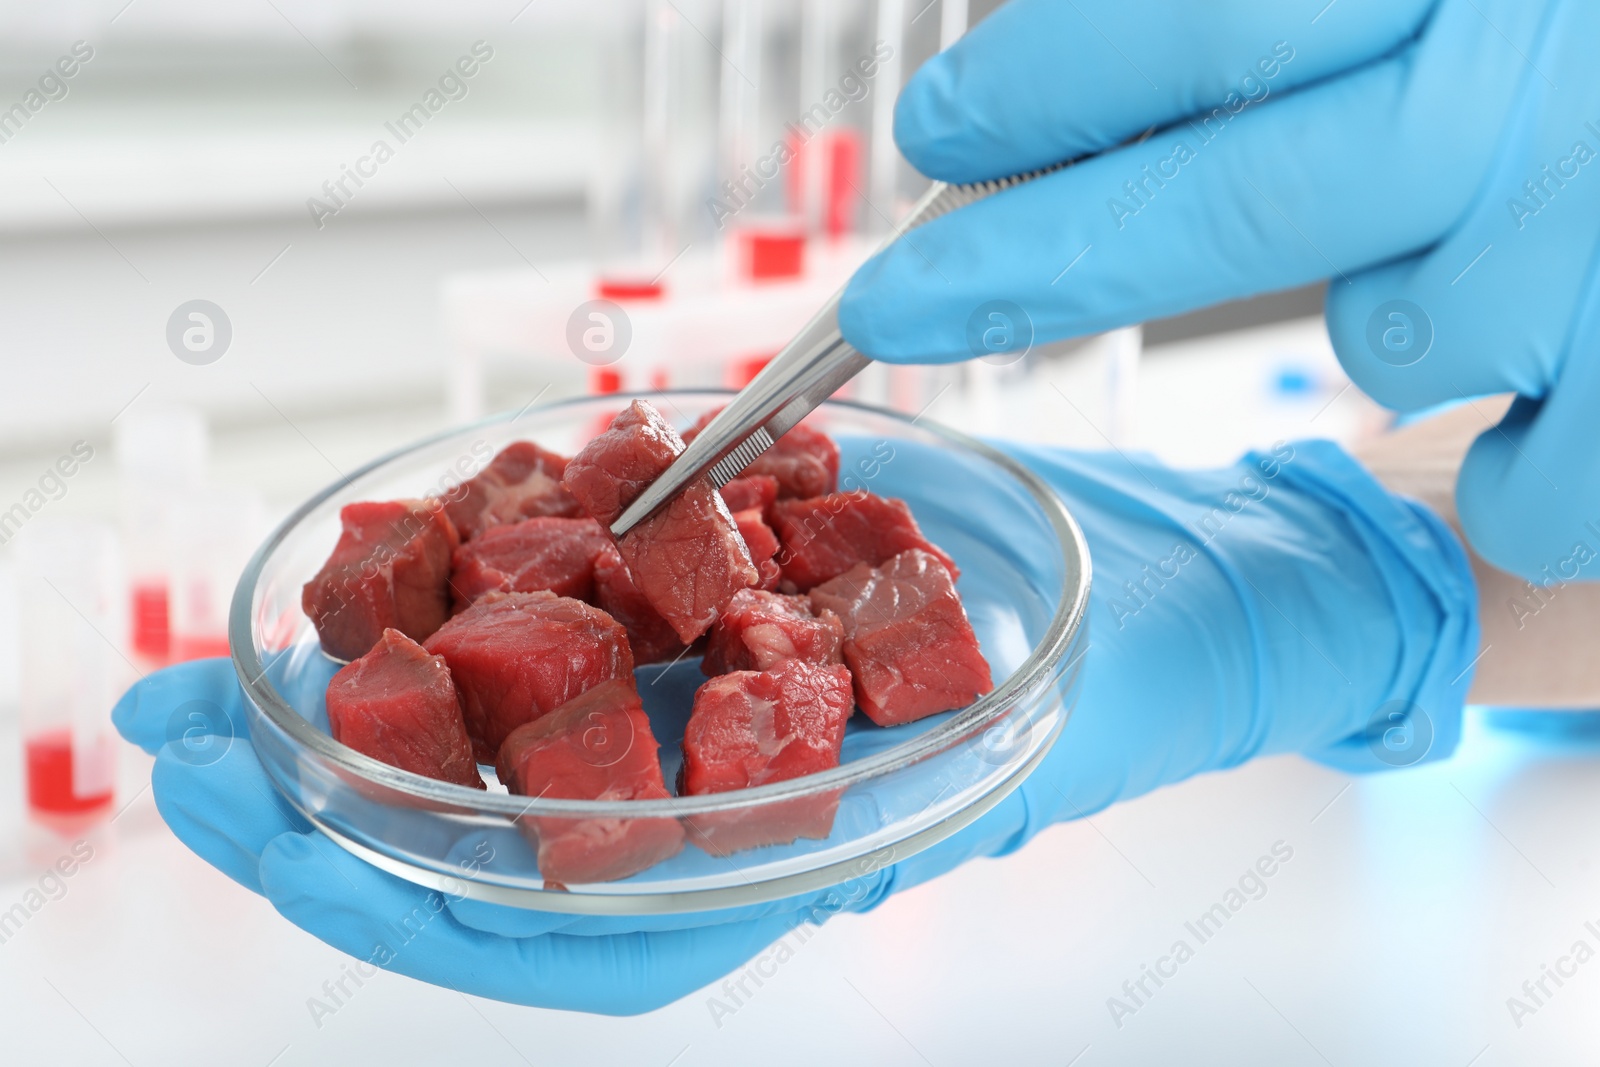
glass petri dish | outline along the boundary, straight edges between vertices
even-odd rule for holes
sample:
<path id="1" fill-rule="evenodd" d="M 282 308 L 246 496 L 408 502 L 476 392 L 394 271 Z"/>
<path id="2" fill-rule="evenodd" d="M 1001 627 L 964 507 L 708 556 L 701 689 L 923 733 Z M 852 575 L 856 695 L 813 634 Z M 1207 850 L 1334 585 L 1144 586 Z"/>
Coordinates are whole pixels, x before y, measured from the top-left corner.
<path id="1" fill-rule="evenodd" d="M 529 909 L 586 914 L 663 914 L 752 904 L 840 885 L 914 854 L 960 830 L 999 802 L 1037 766 L 1059 737 L 1076 695 L 1090 577 L 1087 545 L 1063 503 L 1043 481 L 1004 454 L 956 431 L 868 406 L 833 400 L 811 417 L 841 448 L 841 486 L 906 499 L 927 536 L 955 558 L 962 572 L 957 585 L 994 675 L 995 689 L 965 708 L 887 729 L 853 715 L 836 769 L 756 788 L 651 801 L 585 801 L 511 796 L 484 770 L 488 793 L 404 772 L 339 744 L 329 735 L 323 693 L 340 664 L 325 655 L 301 606 L 301 586 L 317 572 L 339 535 L 339 509 L 355 501 L 428 497 L 471 475 L 511 440 L 529 439 L 570 456 L 632 398 L 611 394 L 498 415 L 384 455 L 309 499 L 276 529 L 248 563 L 232 600 L 228 634 L 254 746 L 271 779 L 292 806 L 343 848 L 386 871 L 450 895 Z M 608 881 L 550 883 L 540 872 L 533 840 L 569 835 L 594 840 L 656 842 L 682 828 L 687 842 L 683 850 L 629 877 Z M 637 669 L 637 679 L 669 784 L 681 763 L 679 745 L 701 674 L 696 656 Z M 718 846 L 717 825 L 816 827 L 829 808 L 834 814 L 826 836 L 732 851 Z M 640 393 L 682 427 L 728 400 L 724 391 Z"/>

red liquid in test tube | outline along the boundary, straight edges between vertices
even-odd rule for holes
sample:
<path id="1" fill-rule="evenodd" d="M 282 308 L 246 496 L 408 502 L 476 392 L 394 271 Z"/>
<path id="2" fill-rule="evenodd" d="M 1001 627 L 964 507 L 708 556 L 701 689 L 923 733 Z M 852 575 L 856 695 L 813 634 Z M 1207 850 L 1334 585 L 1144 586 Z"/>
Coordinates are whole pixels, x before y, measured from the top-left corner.
<path id="1" fill-rule="evenodd" d="M 64 728 L 47 730 L 24 741 L 28 806 L 31 813 L 45 822 L 58 817 L 81 817 L 99 813 L 112 804 L 112 753 L 108 737 L 85 746 L 75 746 L 71 732 Z"/>
<path id="2" fill-rule="evenodd" d="M 125 588 L 122 582 L 116 540 L 109 528 L 92 522 L 42 517 L 31 521 L 18 538 L 18 592 L 23 624 L 20 628 L 20 721 L 25 759 L 27 807 L 32 820 L 63 833 L 76 833 L 106 816 L 112 807 L 116 749 L 109 713 L 118 690 L 127 680 L 120 674 L 124 661 L 116 646 L 124 631 Z"/>
<path id="3" fill-rule="evenodd" d="M 170 650 L 170 626 L 168 586 L 165 579 L 136 582 L 131 587 L 131 641 L 134 651 L 158 664 L 165 663 Z"/>

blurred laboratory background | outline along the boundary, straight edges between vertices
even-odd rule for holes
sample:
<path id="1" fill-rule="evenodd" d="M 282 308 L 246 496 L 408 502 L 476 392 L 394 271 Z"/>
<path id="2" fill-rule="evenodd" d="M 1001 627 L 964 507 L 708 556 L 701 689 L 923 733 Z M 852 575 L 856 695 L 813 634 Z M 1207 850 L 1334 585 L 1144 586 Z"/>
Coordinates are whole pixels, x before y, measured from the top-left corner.
<path id="1" fill-rule="evenodd" d="M 479 1062 L 544 1062 L 539 1043 L 566 1050 L 555 1062 L 746 1062 L 782 1026 L 800 1063 L 852 1046 L 876 1063 L 973 1062 L 992 1053 L 1020 1062 L 1208 1062 L 1194 1042 L 1234 1047 L 1257 1033 L 1288 1062 L 1320 1062 L 1285 1021 L 1313 1029 L 1317 1046 L 1375 1063 L 1315 989 L 1240 1013 L 1233 966 L 1271 967 L 1282 950 L 1337 970 L 1347 1016 L 1393 993 L 1435 1029 L 1390 1040 L 1465 1065 L 1485 1042 L 1437 1028 L 1465 1002 L 1499 1005 L 1459 972 L 1419 991 L 1407 965 L 1356 977 L 1364 962 L 1432 943 L 1537 881 L 1492 833 L 1415 799 L 1449 773 L 1478 798 L 1527 757 L 1471 748 L 1464 762 L 1354 789 L 1339 774 L 1284 759 L 1180 787 L 1048 834 L 1007 867 L 980 863 L 863 919 L 832 924 L 788 984 L 722 1030 L 693 996 L 650 1020 L 608 1021 L 510 1009 L 384 976 L 345 1017 L 311 1025 L 303 1002 L 344 958 L 290 927 L 166 835 L 148 792 L 149 760 L 114 738 L 104 711 L 130 680 L 165 663 L 226 652 L 225 613 L 236 572 L 267 530 L 314 490 L 407 441 L 493 411 L 629 389 L 742 385 L 845 279 L 927 184 L 897 156 L 891 133 L 894 96 L 912 70 L 996 6 L 985 0 L 63 0 L 0 8 L 0 641 L 0 910 L 26 895 L 74 838 L 97 850 L 69 894 L 0 931 L 0 992 L 40 1021 L 2 1038 L 24 1052 L 82 1062 L 312 1063 L 377 1047 L 444 1050 L 416 1020 L 450 1018 Z M 851 394 L 980 434 L 1154 453 L 1184 467 L 1225 462 L 1247 447 L 1312 435 L 1353 443 L 1389 423 L 1340 373 L 1311 287 L 959 367 L 871 369 Z M 1204 962 L 1232 982 L 1226 996 L 1198 980 L 1116 1027 L 1102 1004 L 1196 912 L 1286 833 L 1306 857 L 1251 930 Z M 1369 884 L 1416 877 L 1417 900 L 1463 869 L 1490 870 L 1480 896 L 1398 923 Z M 1046 925 L 960 925 L 996 892 L 1050 917 Z M 1536 965 L 1477 943 L 1483 968 L 1534 974 Z M 848 1020 L 836 1040 L 799 1020 L 820 1010 Z M 986 1021 L 966 1030 L 937 1008 L 960 1000 Z M 836 979 L 840 969 L 876 993 L 870 1013 Z M 146 1024 L 183 1000 L 184 1021 L 153 1035 Z M 1007 992 L 972 975 L 1023 974 Z M 1404 827 L 1382 819 L 1389 804 L 1414 813 Z"/>
<path id="2" fill-rule="evenodd" d="M 742 385 L 852 272 L 927 184 L 894 150 L 891 105 L 908 73 L 994 5 L 953 0 L 590 0 L 200 4 L 174 0 L 120 0 L 7 11 L 0 50 L 0 144 L 0 278 L 5 296 L 7 387 L 0 395 L 0 533 L 7 545 L 1 606 L 20 639 L 3 643 L 0 695 L 35 778 L 69 770 L 109 786 L 103 704 L 137 670 L 226 650 L 224 618 L 234 576 L 261 535 L 309 493 L 374 456 L 454 422 L 594 391 Z M 1150 449 L 1182 464 L 1224 462 L 1243 447 L 1314 430 L 1344 439 L 1381 426 L 1381 416 L 1346 390 L 1319 321 L 1321 292 L 1305 290 L 960 367 L 873 369 L 850 387 L 854 396 L 968 429 L 1095 448 Z M 83 782 L 29 780 L 32 802 L 81 806 Z M 87 623 L 104 638 L 62 642 Z"/>

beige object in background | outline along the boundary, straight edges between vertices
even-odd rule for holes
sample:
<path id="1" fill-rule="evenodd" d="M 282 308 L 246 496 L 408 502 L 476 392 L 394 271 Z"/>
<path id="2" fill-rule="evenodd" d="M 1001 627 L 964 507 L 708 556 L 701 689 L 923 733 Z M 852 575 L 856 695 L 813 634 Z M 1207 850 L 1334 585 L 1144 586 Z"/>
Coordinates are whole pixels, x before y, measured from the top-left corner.
<path id="1" fill-rule="evenodd" d="M 1480 654 L 1469 699 L 1478 704 L 1587 710 L 1600 708 L 1600 660 L 1594 653 L 1600 641 L 1600 582 L 1576 582 L 1540 587 L 1491 566 L 1467 546 L 1479 592 L 1481 635 Z M 1387 488 L 1425 503 L 1461 534 L 1454 493 L 1457 473 L 1467 450 L 1478 435 L 1495 424 L 1510 406 L 1510 395 L 1472 402 L 1353 447 L 1354 454 Z"/>

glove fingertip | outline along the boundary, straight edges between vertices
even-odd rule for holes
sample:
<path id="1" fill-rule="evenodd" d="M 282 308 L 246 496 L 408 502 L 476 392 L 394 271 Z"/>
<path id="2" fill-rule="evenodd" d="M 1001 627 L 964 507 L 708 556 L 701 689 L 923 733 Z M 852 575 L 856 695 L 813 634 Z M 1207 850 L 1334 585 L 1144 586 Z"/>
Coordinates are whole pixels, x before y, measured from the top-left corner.
<path id="1" fill-rule="evenodd" d="M 884 266 L 881 252 L 861 266 L 851 278 L 839 302 L 837 317 L 840 332 L 844 339 L 859 351 L 875 359 L 893 362 L 893 354 L 882 342 L 874 325 L 879 316 L 876 305 L 881 303 L 876 295 L 887 288 L 883 283 Z"/>
<path id="2" fill-rule="evenodd" d="M 953 73 L 947 52 L 929 58 L 908 81 L 900 93 L 894 109 L 893 132 L 896 144 L 909 163 L 925 176 L 947 181 L 959 180 L 962 154 L 951 149 L 962 126 L 961 111 L 953 91 Z"/>
<path id="3" fill-rule="evenodd" d="M 445 896 L 374 868 L 343 849 L 318 832 L 278 834 L 261 849 L 260 880 L 263 895 L 291 922 L 344 951 L 359 953 L 371 947 L 370 940 L 392 923 L 401 923 L 419 908 L 425 908 L 430 917 L 445 911 Z"/>
<path id="4" fill-rule="evenodd" d="M 138 729 L 138 708 L 142 682 L 137 682 L 126 690 L 118 699 L 111 712 L 111 720 L 114 727 L 125 740 L 139 747 L 148 754 L 153 755 L 161 744 Z"/>
<path id="5" fill-rule="evenodd" d="M 1540 451 L 1526 441 L 1518 410 L 1537 404 L 1520 398 L 1498 427 L 1486 430 L 1474 441 L 1462 463 L 1456 487 L 1456 504 L 1462 531 L 1475 551 L 1492 566 L 1540 585 L 1586 577 L 1577 569 L 1594 558 L 1593 551 L 1576 551 L 1589 544 L 1591 531 L 1584 526 L 1587 516 L 1573 511 L 1567 499 L 1587 497 L 1581 492 L 1563 495 L 1554 485 L 1582 480 L 1577 472 L 1563 469 L 1541 454 L 1538 465 L 1528 454 Z"/>
<path id="6" fill-rule="evenodd" d="M 190 733 L 194 728 L 221 736 L 236 736 L 243 732 L 239 684 L 231 660 L 219 657 L 182 663 L 156 671 L 140 679 L 120 696 L 111 713 L 112 722 L 122 737 L 152 755 L 174 737 L 174 715 L 187 708 L 179 735 Z"/>
<path id="7" fill-rule="evenodd" d="M 331 873 L 321 866 L 324 859 L 315 849 L 309 834 L 299 833 L 284 833 L 268 841 L 262 850 L 260 864 L 262 893 L 269 898 L 281 913 L 312 895 L 306 891 L 309 882 L 318 882 Z"/>
<path id="8" fill-rule="evenodd" d="M 960 333 L 927 311 L 948 289 L 950 283 L 927 268 L 927 259 L 901 242 L 879 253 L 857 270 L 840 300 L 837 315 L 841 336 L 861 353 L 881 362 L 896 364 L 938 364 L 972 359 L 972 353 L 962 347 Z"/>

